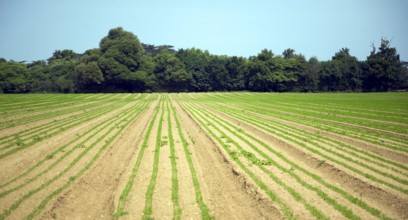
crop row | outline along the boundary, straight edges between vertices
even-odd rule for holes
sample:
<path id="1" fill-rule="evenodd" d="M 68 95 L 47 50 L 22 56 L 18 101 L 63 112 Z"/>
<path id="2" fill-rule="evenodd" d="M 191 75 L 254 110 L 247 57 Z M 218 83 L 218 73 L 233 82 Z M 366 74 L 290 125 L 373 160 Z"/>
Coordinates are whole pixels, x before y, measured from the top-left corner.
<path id="1" fill-rule="evenodd" d="M 155 135 L 154 144 L 154 151 L 152 168 L 150 177 L 145 194 L 145 198 L 143 212 L 139 213 L 142 219 L 151 219 L 154 212 L 153 202 L 155 189 L 156 187 L 159 169 L 159 161 L 161 157 L 160 153 L 162 147 L 170 147 L 171 184 L 171 198 L 173 205 L 173 219 L 181 219 L 182 211 L 179 200 L 180 194 L 178 173 L 181 172 L 191 175 L 195 193 L 196 201 L 201 211 L 201 215 L 203 219 L 210 219 L 211 215 L 203 199 L 198 178 L 196 172 L 189 150 L 189 145 L 183 133 L 179 119 L 172 103 L 167 95 L 162 95 L 153 115 L 143 139 L 130 175 L 125 186 L 121 192 L 114 216 L 115 220 L 127 214 L 128 214 L 126 205 L 132 195 L 132 190 L 139 190 L 133 188 L 136 177 L 139 174 L 141 165 L 144 161 L 145 155 L 149 140 L 153 141 Z M 177 170 L 177 158 L 175 150 L 175 135 L 176 135 L 180 138 L 184 153 L 185 158 L 188 162 L 189 170 Z M 163 121 L 166 121 L 167 133 L 168 136 L 162 136 L 163 128 Z M 173 127 L 177 127 L 177 133 L 173 134 Z M 156 123 L 158 129 L 153 132 L 153 128 Z"/>
<path id="2" fill-rule="evenodd" d="M 320 119 L 316 117 L 310 118 L 301 114 L 293 114 L 285 110 L 278 110 L 274 107 L 260 107 L 257 103 L 250 104 L 224 99 L 218 99 L 215 103 L 224 103 L 224 106 L 229 108 L 234 107 L 238 108 L 249 113 L 254 113 L 294 122 L 317 128 L 323 131 L 327 131 L 365 141 L 387 148 L 398 151 L 407 152 L 408 144 L 408 140 L 401 135 L 390 133 L 384 133 L 379 130 L 368 129 L 361 127 L 350 126 L 347 124 L 338 124 L 332 121 Z M 394 127 L 394 125 L 386 125 L 390 126 Z"/>
<path id="3" fill-rule="evenodd" d="M 44 209 L 48 202 L 54 198 L 67 188 L 78 178 L 95 163 L 108 147 L 139 114 L 145 110 L 149 102 L 137 102 L 108 117 L 108 118 L 100 123 L 95 125 L 82 134 L 78 134 L 75 138 L 64 144 L 58 147 L 40 160 L 29 167 L 19 175 L 1 185 L 0 201 L 10 195 L 18 194 L 18 199 L 16 200 L 1 212 L 0 219 L 4 219 L 9 216 L 27 200 L 46 189 L 48 194 L 40 201 L 35 201 L 39 203 L 24 219 L 31 219 L 35 217 Z M 78 171 L 72 168 L 79 163 L 84 164 Z M 55 171 L 60 163 L 66 164 L 62 170 Z M 70 176 L 60 185 L 55 185 L 57 181 L 61 182 L 66 175 Z M 50 173 L 57 174 L 49 177 Z M 72 155 L 76 155 L 71 161 Z M 18 193 L 21 189 L 23 193 Z M 44 176 L 47 176 L 45 181 Z"/>
<path id="4" fill-rule="evenodd" d="M 390 218 L 369 201 L 365 201 L 352 194 L 348 193 L 347 189 L 338 186 L 332 182 L 325 180 L 324 176 L 318 175 L 304 168 L 286 155 L 285 148 L 273 146 L 240 128 L 225 118 L 231 118 L 235 120 L 261 130 L 295 147 L 297 151 L 306 152 L 316 158 L 316 170 L 321 166 L 329 165 L 359 175 L 361 179 L 366 179 L 370 182 L 377 182 L 379 186 L 386 186 L 401 193 L 407 194 L 407 169 L 406 165 L 390 160 L 327 137 L 268 120 L 257 115 L 249 114 L 236 106 L 230 108 L 224 104 L 213 101 L 199 101 L 203 104 L 195 104 L 185 95 L 181 95 L 178 100 L 182 103 L 183 107 L 224 150 L 227 155 L 274 201 L 280 204 L 281 209 L 288 219 L 297 216 L 287 203 L 291 200 L 286 198 L 276 185 L 281 186 L 283 190 L 289 193 L 293 199 L 300 203 L 309 213 L 317 218 L 327 218 L 327 210 L 322 210 L 313 200 L 303 197 L 304 194 L 320 198 L 345 217 L 353 219 L 359 219 L 360 213 L 368 213 L 373 217 L 384 219 Z M 297 184 L 287 180 L 287 176 L 278 177 L 276 173 L 284 173 L 294 179 Z M 212 112 L 215 110 L 226 115 L 222 117 Z"/>
<path id="5" fill-rule="evenodd" d="M 93 120 L 119 108 L 121 108 L 127 104 L 124 102 L 117 103 L 112 103 L 112 105 L 108 105 L 77 115 L 69 117 L 59 120 L 55 120 L 52 122 L 28 129 L 2 137 L 0 144 L 2 151 L 0 155 L 0 159 L 11 155 L 17 152 L 32 146 L 37 143 L 46 139 L 62 133 L 69 129 L 85 123 L 89 121 Z"/>
<path id="6" fill-rule="evenodd" d="M 264 130 L 271 134 L 275 134 L 287 140 L 295 141 L 306 150 L 316 155 L 322 159 L 343 167 L 358 174 L 363 178 L 367 178 L 371 181 L 377 182 L 404 193 L 407 194 L 408 192 L 405 186 L 407 185 L 408 169 L 406 165 L 389 160 L 378 156 L 378 155 L 365 151 L 344 143 L 325 137 L 321 135 L 308 132 L 278 123 L 266 123 L 262 118 L 250 117 L 246 115 L 233 112 L 218 108 L 232 116 L 237 117 L 246 122 Z M 366 170 L 366 172 L 360 171 L 361 170 Z M 386 181 L 383 179 L 389 179 Z"/>

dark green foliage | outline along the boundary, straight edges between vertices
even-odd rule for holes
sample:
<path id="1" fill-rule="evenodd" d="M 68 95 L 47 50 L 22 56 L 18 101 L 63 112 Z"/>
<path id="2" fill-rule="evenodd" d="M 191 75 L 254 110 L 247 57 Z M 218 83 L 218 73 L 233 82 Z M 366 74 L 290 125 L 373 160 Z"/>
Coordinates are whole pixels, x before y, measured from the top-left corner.
<path id="1" fill-rule="evenodd" d="M 158 46 L 147 44 L 142 43 L 142 46 L 144 50 L 144 53 L 150 55 L 156 55 L 165 50 L 173 54 L 176 52 L 173 48 L 173 46 L 169 45 L 162 45 Z"/>
<path id="2" fill-rule="evenodd" d="M 77 81 L 78 86 L 85 89 L 88 85 L 97 84 L 101 84 L 104 80 L 103 74 L 102 73 L 97 63 L 98 62 L 92 62 L 85 64 L 86 63 L 81 63 L 75 67 L 75 73 Z"/>
<path id="3" fill-rule="evenodd" d="M 175 54 L 181 61 L 184 65 L 186 70 L 192 74 L 192 77 L 190 87 L 190 91 L 202 92 L 203 91 L 209 91 L 213 90 L 212 85 L 212 80 L 209 72 L 207 72 L 207 67 L 210 61 L 210 55 L 208 51 L 203 51 L 199 49 L 191 48 L 193 49 L 181 49 Z"/>
<path id="4" fill-rule="evenodd" d="M 48 63 L 51 63 L 58 60 L 62 60 L 66 61 L 71 60 L 78 60 L 80 58 L 80 54 L 78 54 L 71 50 L 66 49 L 64 50 L 57 50 L 54 52 L 52 57 L 48 59 Z"/>
<path id="5" fill-rule="evenodd" d="M 230 80 L 229 84 L 229 88 L 227 88 L 227 90 L 240 91 L 245 89 L 245 77 L 247 70 L 247 60 L 241 57 L 232 56 L 234 57 L 227 58 L 226 64 L 226 68 L 228 72 Z"/>
<path id="6" fill-rule="evenodd" d="M 172 45 L 160 45 L 142 44 L 134 34 L 119 27 L 110 30 L 107 36 L 102 38 L 98 48 L 87 50 L 82 55 L 70 50 L 56 50 L 47 61 L 34 61 L 28 64 L 21 62 L 10 61 L 0 58 L 0 93 L 54 92 L 59 93 L 88 92 L 153 92 L 157 91 L 178 92 L 192 91 L 196 92 L 219 91 L 240 91 L 244 90 L 270 92 L 323 92 L 346 91 L 356 92 L 365 91 L 370 92 L 404 90 L 408 90 L 408 65 L 401 62 L 396 49 L 391 47 L 388 40 L 382 39 L 378 51 L 373 44 L 373 49 L 366 61 L 358 61 L 356 57 L 352 56 L 348 48 L 343 48 L 328 61 L 319 61 L 316 57 L 312 57 L 307 61 L 303 55 L 296 53 L 294 49 L 289 48 L 283 51 L 282 55 L 276 55 L 270 50 L 264 49 L 258 55 L 247 58 L 213 55 L 208 52 L 196 48 L 175 50 Z"/>
<path id="7" fill-rule="evenodd" d="M 206 69 L 206 70 L 210 75 L 211 82 L 211 86 L 214 91 L 221 91 L 230 90 L 230 86 L 231 78 L 226 67 L 227 61 L 227 57 L 225 56 L 211 56 L 209 60 L 209 63 Z"/>
<path id="8" fill-rule="evenodd" d="M 0 93 L 4 92 L 5 93 L 23 93 L 28 91 L 27 84 L 27 69 L 26 65 L 12 61 L 8 62 L 0 62 Z"/>
<path id="9" fill-rule="evenodd" d="M 387 91 L 401 89 L 407 89 L 408 85 L 408 73 L 407 69 L 403 66 L 397 53 L 396 48 L 392 48 L 389 41 L 385 39 L 381 39 L 381 46 L 377 52 L 374 45 L 371 53 L 367 60 L 363 65 L 364 77 L 364 89 L 367 91 Z"/>
<path id="10" fill-rule="evenodd" d="M 99 66 L 108 84 L 112 84 L 120 87 L 124 84 L 128 84 L 127 82 L 128 80 L 132 81 L 137 79 L 134 74 L 141 66 L 141 62 L 143 55 L 143 49 L 139 40 L 133 33 L 125 31 L 121 28 L 116 28 L 110 30 L 108 35 L 101 40 L 100 45 L 100 49 L 102 54 L 98 61 Z"/>
<path id="11" fill-rule="evenodd" d="M 362 81 L 361 72 L 357 58 L 349 54 L 349 48 L 343 48 L 333 56 L 331 61 L 327 62 L 322 62 L 322 68 L 320 76 L 320 91 L 361 91 L 362 87 Z"/>
<path id="12" fill-rule="evenodd" d="M 289 56 L 287 53 L 286 58 L 280 56 L 276 56 L 269 50 L 264 49 L 262 52 L 255 57 L 250 58 L 249 70 L 247 75 L 248 79 L 247 87 L 249 90 L 262 91 L 272 91 L 283 92 L 292 91 L 297 81 L 297 75 L 299 75 L 305 71 L 305 66 L 306 62 L 303 56 L 299 55 L 290 54 Z M 290 53 L 295 53 L 292 49 Z M 303 65 L 299 62 L 302 61 Z"/>
<path id="13" fill-rule="evenodd" d="M 154 72 L 159 89 L 171 92 L 188 91 L 189 86 L 191 82 L 192 77 L 191 73 L 186 71 L 183 64 L 177 57 L 166 50 L 161 51 L 154 59 L 155 65 L 155 72 Z"/>

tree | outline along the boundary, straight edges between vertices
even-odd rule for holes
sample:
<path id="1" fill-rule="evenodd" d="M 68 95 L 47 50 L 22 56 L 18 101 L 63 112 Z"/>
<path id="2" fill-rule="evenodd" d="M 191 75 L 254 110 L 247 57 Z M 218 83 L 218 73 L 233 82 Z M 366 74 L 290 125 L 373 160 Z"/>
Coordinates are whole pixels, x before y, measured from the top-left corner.
<path id="1" fill-rule="evenodd" d="M 158 85 L 160 89 L 170 92 L 188 91 L 189 87 L 192 77 L 191 73 L 187 72 L 184 67 L 183 63 L 173 54 L 165 50 L 154 57 L 155 65 L 156 65 L 155 70 L 155 74 Z"/>
<path id="2" fill-rule="evenodd" d="M 136 71 L 140 66 L 141 60 L 143 53 L 143 49 L 139 40 L 133 33 L 125 31 L 120 27 L 109 30 L 108 36 L 107 36 L 102 39 L 100 43 L 100 48 L 103 58 L 110 60 L 115 61 L 115 65 L 122 65 L 130 71 Z"/>
<path id="3" fill-rule="evenodd" d="M 297 54 L 294 49 L 289 48 L 283 51 L 281 55 L 275 55 L 271 50 L 265 49 L 256 55 L 248 58 L 213 55 L 208 52 L 196 48 L 175 50 L 172 45 L 160 45 L 142 44 L 135 34 L 118 27 L 110 30 L 107 35 L 100 40 L 99 48 L 90 49 L 81 54 L 69 49 L 57 50 L 46 60 L 41 60 L 26 64 L 25 61 L 17 62 L 0 58 L 0 92 L 12 93 L 35 92 L 102 92 L 191 91 L 201 92 L 212 91 L 235 91 L 246 90 L 270 92 L 291 92 L 342 91 L 381 91 L 404 90 L 408 89 L 408 65 L 400 60 L 399 55 L 387 39 L 381 39 L 381 46 L 377 49 L 373 43 L 371 52 L 366 61 L 359 62 L 356 57 L 352 56 L 348 48 L 343 48 L 334 54 L 331 60 L 321 62 L 314 56 L 307 61 L 302 54 Z"/>
<path id="4" fill-rule="evenodd" d="M 230 76 L 226 67 L 227 60 L 227 56 L 218 56 L 214 55 L 210 57 L 208 65 L 206 69 L 206 70 L 210 75 L 212 87 L 213 90 L 218 91 L 230 91 L 231 89 L 231 80 Z"/>
<path id="5" fill-rule="evenodd" d="M 245 87 L 245 75 L 247 71 L 247 62 L 245 58 L 239 57 L 234 56 L 227 59 L 226 68 L 228 72 L 230 80 L 229 86 L 229 90 L 238 91 L 243 90 Z"/>
<path id="6" fill-rule="evenodd" d="M 104 80 L 104 79 L 103 75 L 97 63 L 97 62 L 92 61 L 94 62 L 85 63 L 81 63 L 75 67 L 75 73 L 77 81 L 78 87 L 82 90 L 86 91 L 88 86 L 96 85 L 100 85 Z"/>
<path id="7" fill-rule="evenodd" d="M 270 91 L 265 81 L 265 77 L 270 74 L 271 74 L 271 70 L 270 65 L 271 67 L 274 54 L 270 50 L 264 49 L 258 55 L 254 57 L 250 57 L 250 61 L 248 65 L 248 71 L 246 76 L 245 79 L 246 88 L 249 90 L 260 91 Z"/>
<path id="8" fill-rule="evenodd" d="M 101 56 L 101 53 L 99 49 L 91 49 L 86 51 L 81 57 L 79 63 L 76 65 L 74 70 L 75 74 L 75 80 L 76 86 L 78 91 L 82 92 L 95 91 L 99 91 L 101 85 L 104 81 L 103 73 L 98 64 L 98 62 Z"/>
<path id="9" fill-rule="evenodd" d="M 46 61 L 42 60 L 38 60 L 40 61 L 34 61 L 31 63 L 27 64 L 28 70 L 28 84 L 30 92 L 38 93 L 39 92 L 52 92 L 52 83 L 50 79 L 50 70 L 47 65 Z"/>
<path id="10" fill-rule="evenodd" d="M 285 59 L 293 58 L 295 54 L 295 50 L 294 50 L 290 48 L 287 48 L 289 49 L 284 50 L 282 54 Z"/>
<path id="11" fill-rule="evenodd" d="M 2 62 L 4 61 L 0 62 L 0 93 L 4 92 L 5 93 L 24 93 L 29 91 L 27 85 L 27 69 L 25 64 L 23 64 L 16 62 L 12 61 L 8 62 Z"/>
<path id="12" fill-rule="evenodd" d="M 292 91 L 301 92 L 308 91 L 307 86 L 310 80 L 307 71 L 307 63 L 305 57 L 301 54 L 296 54 L 294 49 L 288 49 L 284 51 L 284 56 L 283 69 L 285 73 L 286 78 L 284 84 L 284 91 Z"/>
<path id="13" fill-rule="evenodd" d="M 362 79 L 360 67 L 359 63 L 356 57 L 350 55 L 349 50 L 348 48 L 342 48 L 339 52 L 338 51 L 332 59 L 338 67 L 341 73 L 342 78 L 341 79 L 339 83 L 339 88 L 338 86 L 337 91 L 361 91 L 362 87 Z"/>
<path id="14" fill-rule="evenodd" d="M 381 39 L 381 45 L 378 52 L 373 44 L 373 49 L 367 60 L 363 65 L 364 77 L 364 91 L 384 91 L 395 90 L 405 88 L 407 84 L 408 76 L 402 65 L 399 55 L 395 48 L 391 47 L 389 41 L 385 39 Z"/>
<path id="15" fill-rule="evenodd" d="M 75 58 L 73 59 L 69 59 L 65 57 L 64 57 L 60 59 L 54 59 L 47 65 L 48 79 L 51 81 L 52 85 L 51 92 L 70 93 L 75 92 L 75 67 L 78 62 L 79 61 Z"/>
<path id="16" fill-rule="evenodd" d="M 191 48 L 193 49 L 181 49 L 177 51 L 176 56 L 184 64 L 186 71 L 190 73 L 192 76 L 190 87 L 192 91 L 200 92 L 204 92 L 209 91 L 213 89 L 212 81 L 210 73 L 207 71 L 210 60 L 210 55 L 208 51 L 203 51 L 199 49 Z"/>
<path id="17" fill-rule="evenodd" d="M 309 92 L 314 92 L 318 90 L 319 78 L 319 74 L 321 67 L 320 68 L 320 63 L 316 57 L 311 57 L 308 62 L 307 65 L 306 70 L 306 74 L 299 78 L 299 84 L 303 84 L 303 88 L 298 91 Z"/>
<path id="18" fill-rule="evenodd" d="M 362 85 L 362 78 L 361 74 L 360 65 L 356 57 L 350 55 L 348 48 L 343 48 L 333 56 L 331 61 L 321 63 L 320 86 L 319 86 L 321 91 L 361 91 Z"/>
<path id="19" fill-rule="evenodd" d="M 296 57 L 292 54 L 293 57 L 285 59 L 281 56 L 276 56 L 269 50 L 264 50 L 255 57 L 250 58 L 249 68 L 247 78 L 247 88 L 251 90 L 260 91 L 272 91 L 281 92 L 292 91 L 294 86 L 297 81 L 296 75 L 301 68 L 303 69 L 305 65 L 300 65 L 298 61 L 303 59 L 303 63 L 305 63 L 303 55 Z"/>
<path id="20" fill-rule="evenodd" d="M 80 56 L 80 54 L 78 54 L 71 50 L 67 49 L 63 50 L 57 50 L 54 52 L 52 57 L 48 59 L 48 63 L 51 63 L 57 60 L 71 60 L 76 59 L 74 60 L 79 60 Z"/>
<path id="21" fill-rule="evenodd" d="M 108 35 L 101 40 L 100 45 L 101 56 L 98 60 L 98 65 L 102 72 L 107 84 L 110 84 L 115 90 L 126 91 L 139 91 L 143 88 L 134 88 L 145 84 L 144 80 L 147 73 L 142 69 L 146 69 L 142 65 L 147 63 L 142 60 L 145 58 L 142 45 L 137 37 L 133 33 L 125 31 L 120 27 L 109 30 Z"/>

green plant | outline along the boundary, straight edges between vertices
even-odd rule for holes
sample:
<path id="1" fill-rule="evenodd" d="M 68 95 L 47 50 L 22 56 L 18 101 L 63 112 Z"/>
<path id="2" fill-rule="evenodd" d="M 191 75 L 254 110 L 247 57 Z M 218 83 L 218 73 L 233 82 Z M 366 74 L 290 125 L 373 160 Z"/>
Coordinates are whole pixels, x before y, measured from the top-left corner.
<path id="1" fill-rule="evenodd" d="M 324 163 L 325 165 L 326 160 L 322 160 L 324 159 L 320 160 L 319 161 L 316 166 L 316 168 L 317 168 L 323 165 Z"/>

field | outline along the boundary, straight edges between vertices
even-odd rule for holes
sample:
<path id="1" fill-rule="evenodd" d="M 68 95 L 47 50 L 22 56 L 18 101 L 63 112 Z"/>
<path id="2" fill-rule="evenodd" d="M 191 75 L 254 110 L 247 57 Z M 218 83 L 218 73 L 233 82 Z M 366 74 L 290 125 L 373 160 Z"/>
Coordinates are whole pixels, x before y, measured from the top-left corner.
<path id="1" fill-rule="evenodd" d="M 50 94 L 0 95 L 0 219 L 254 219 L 408 219 L 408 93 L 379 93 L 363 94 L 341 93 L 328 94 L 266 93 L 240 93 L 119 94 Z"/>

